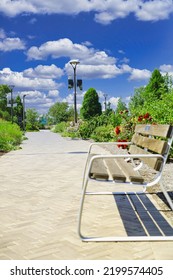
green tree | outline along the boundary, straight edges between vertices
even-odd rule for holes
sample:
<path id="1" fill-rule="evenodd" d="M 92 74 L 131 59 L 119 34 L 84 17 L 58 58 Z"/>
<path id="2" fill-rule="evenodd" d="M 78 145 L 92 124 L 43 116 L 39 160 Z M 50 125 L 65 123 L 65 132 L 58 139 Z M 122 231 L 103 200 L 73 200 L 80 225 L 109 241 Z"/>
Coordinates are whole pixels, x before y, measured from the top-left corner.
<path id="1" fill-rule="evenodd" d="M 121 98 L 119 98 L 115 112 L 116 113 L 120 113 L 122 111 L 127 110 L 127 106 L 126 106 L 125 102 L 123 102 Z"/>
<path id="2" fill-rule="evenodd" d="M 23 113 L 23 106 L 20 96 L 17 96 L 15 100 L 16 106 L 14 108 L 14 119 L 17 124 L 21 127 L 22 127 Z"/>
<path id="3" fill-rule="evenodd" d="M 152 101 L 155 100 L 160 99 L 162 94 L 169 91 L 168 90 L 167 85 L 166 86 L 165 81 L 163 77 L 158 69 L 155 69 L 152 73 L 152 75 L 150 79 L 148 84 L 145 89 L 145 97 L 148 101 Z"/>
<path id="4" fill-rule="evenodd" d="M 10 116 L 9 109 L 7 106 L 7 95 L 10 91 L 10 88 L 6 85 L 0 85 L 0 117 L 7 120 L 10 120 Z"/>
<path id="5" fill-rule="evenodd" d="M 49 110 L 48 115 L 49 124 L 56 124 L 61 122 L 65 122 L 69 120 L 71 120 L 72 116 L 74 116 L 74 111 L 72 107 L 69 107 L 68 103 L 66 102 L 57 102 L 52 106 L 51 106 Z"/>
<path id="6" fill-rule="evenodd" d="M 145 87 L 141 87 L 136 89 L 135 88 L 135 92 L 134 94 L 131 98 L 128 107 L 129 105 L 129 109 L 131 113 L 131 114 L 135 115 L 137 111 L 138 112 L 143 108 L 145 101 Z"/>
<path id="7" fill-rule="evenodd" d="M 172 79 L 167 73 L 164 77 L 160 73 L 158 69 L 154 70 L 147 86 L 137 89 L 134 95 L 131 99 L 129 103 L 129 109 L 131 114 L 136 122 L 141 121 L 141 116 L 144 116 L 145 114 L 150 115 L 150 120 L 157 123 L 162 123 L 173 124 L 173 98 Z"/>
<path id="8" fill-rule="evenodd" d="M 38 112 L 34 109 L 27 109 L 26 112 L 26 130 L 32 131 L 33 130 L 39 130 L 39 116 Z"/>
<path id="9" fill-rule="evenodd" d="M 115 112 L 115 114 L 114 121 L 115 119 L 114 123 L 116 126 L 121 124 L 124 117 L 128 110 L 127 111 L 127 107 L 126 104 L 121 100 L 123 99 L 119 98 L 117 106 Z"/>
<path id="10" fill-rule="evenodd" d="M 95 89 L 93 88 L 91 88 L 85 93 L 82 105 L 80 112 L 81 115 L 84 120 L 87 120 L 97 115 L 101 115 L 102 111 L 100 101 L 99 103 L 99 98 L 97 93 Z"/>

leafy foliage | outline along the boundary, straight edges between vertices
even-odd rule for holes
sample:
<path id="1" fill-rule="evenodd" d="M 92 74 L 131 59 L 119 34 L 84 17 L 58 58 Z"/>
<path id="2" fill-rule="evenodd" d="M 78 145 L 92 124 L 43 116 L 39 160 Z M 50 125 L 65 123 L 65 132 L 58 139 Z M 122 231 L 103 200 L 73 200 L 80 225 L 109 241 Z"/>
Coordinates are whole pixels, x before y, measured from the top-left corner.
<path id="1" fill-rule="evenodd" d="M 136 91 L 129 104 L 129 108 L 130 112 L 134 117 L 139 118 L 140 115 L 145 115 L 147 112 L 152 117 L 152 121 L 156 123 L 169 124 L 173 124 L 173 92 L 171 78 L 167 75 L 163 77 L 160 73 L 159 70 L 154 70 L 154 71 L 148 85 L 144 88 L 144 87 L 140 88 Z"/>
<path id="2" fill-rule="evenodd" d="M 68 125 L 67 124 L 66 122 L 62 122 L 57 124 L 56 125 L 53 129 L 53 132 L 58 133 L 62 133 L 66 130 Z"/>
<path id="3" fill-rule="evenodd" d="M 74 111 L 73 108 L 69 107 L 68 103 L 64 102 L 57 102 L 52 106 L 50 108 L 48 114 L 49 123 L 51 124 L 55 124 L 68 121 L 69 120 L 71 120 L 74 115 Z"/>
<path id="4" fill-rule="evenodd" d="M 97 142 L 102 142 L 115 141 L 115 136 L 113 132 L 114 127 L 113 126 L 109 124 L 110 125 L 105 126 L 101 126 L 94 128 L 96 129 L 92 132 L 91 137 L 91 138 Z"/>
<path id="5" fill-rule="evenodd" d="M 167 93 L 168 91 L 167 84 L 166 86 L 165 81 L 163 77 L 158 69 L 155 69 L 153 72 L 148 84 L 145 89 L 145 98 L 146 102 L 152 101 L 160 99 L 163 93 Z"/>
<path id="6" fill-rule="evenodd" d="M 0 151 L 2 151 L 6 152 L 14 149 L 21 143 L 22 139 L 22 131 L 21 133 L 20 128 L 17 124 L 13 124 L 7 121 L 0 119 Z"/>
<path id="7" fill-rule="evenodd" d="M 17 96 L 15 100 L 16 106 L 15 108 L 14 106 L 14 117 L 15 115 L 14 120 L 20 127 L 22 127 L 23 115 L 23 106 L 20 96 Z"/>
<path id="8" fill-rule="evenodd" d="M 9 108 L 7 108 L 7 95 L 10 91 L 9 87 L 6 85 L 0 85 L 0 117 L 7 120 L 10 120 L 10 115 Z"/>
<path id="9" fill-rule="evenodd" d="M 80 112 L 82 117 L 84 120 L 88 120 L 93 117 L 99 115 L 101 115 L 102 111 L 100 101 L 99 103 L 99 98 L 97 93 L 95 89 L 93 88 L 91 88 L 85 93 L 82 105 Z"/>
<path id="10" fill-rule="evenodd" d="M 39 116 L 36 110 L 34 109 L 27 109 L 26 114 L 26 130 L 29 131 L 38 131 L 39 129 Z"/>

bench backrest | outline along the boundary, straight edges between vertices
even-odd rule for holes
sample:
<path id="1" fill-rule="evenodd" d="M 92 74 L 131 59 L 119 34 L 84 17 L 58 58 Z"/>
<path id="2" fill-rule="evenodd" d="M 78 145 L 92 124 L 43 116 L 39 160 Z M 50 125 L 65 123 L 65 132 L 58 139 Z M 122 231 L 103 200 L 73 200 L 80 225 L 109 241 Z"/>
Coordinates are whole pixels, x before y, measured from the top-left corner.
<path id="1" fill-rule="evenodd" d="M 132 154 L 146 154 L 155 153 L 160 154 L 165 158 L 164 163 L 166 162 L 172 142 L 173 134 L 173 126 L 169 125 L 156 124 L 156 125 L 153 124 L 149 125 L 144 124 L 136 125 L 135 130 L 135 132 L 132 138 L 132 143 L 133 143 L 130 147 L 129 152 Z M 159 171 L 163 164 L 163 160 L 156 158 L 143 158 L 142 160 L 151 167 L 156 170 Z"/>

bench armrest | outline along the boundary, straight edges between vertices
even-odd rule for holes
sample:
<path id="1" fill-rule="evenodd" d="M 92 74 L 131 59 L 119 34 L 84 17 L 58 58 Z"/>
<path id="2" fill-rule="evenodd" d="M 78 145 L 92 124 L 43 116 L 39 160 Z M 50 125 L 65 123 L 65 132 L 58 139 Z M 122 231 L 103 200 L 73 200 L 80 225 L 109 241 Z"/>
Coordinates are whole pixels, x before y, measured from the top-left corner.
<path id="1" fill-rule="evenodd" d="M 98 146 L 113 145 L 118 145 L 116 146 L 121 145 L 130 145 L 133 143 L 131 142 L 93 142 L 95 143 L 91 143 L 89 147 L 88 154 L 90 154 L 93 146 Z"/>
<path id="2" fill-rule="evenodd" d="M 162 167 L 155 175 L 153 179 L 149 182 L 145 184 L 148 187 L 153 185 L 159 182 L 161 178 L 162 170 L 164 165 L 165 159 L 162 155 L 158 154 L 125 154 L 109 155 L 104 154 L 100 155 L 93 155 L 90 160 L 88 166 L 88 173 L 89 175 L 93 164 L 93 161 L 100 159 L 102 160 L 105 159 L 122 159 L 129 158 L 133 159 L 152 158 L 157 158 L 162 160 Z"/>

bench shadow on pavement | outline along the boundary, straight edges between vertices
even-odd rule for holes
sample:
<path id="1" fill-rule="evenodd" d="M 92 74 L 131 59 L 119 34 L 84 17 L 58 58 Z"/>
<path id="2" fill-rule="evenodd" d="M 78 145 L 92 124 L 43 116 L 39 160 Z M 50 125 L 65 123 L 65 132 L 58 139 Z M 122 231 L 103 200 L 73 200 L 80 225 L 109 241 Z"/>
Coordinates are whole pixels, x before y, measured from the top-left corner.
<path id="1" fill-rule="evenodd" d="M 146 194 L 142 194 L 138 195 L 134 194 L 126 195 L 113 195 L 118 208 L 118 210 L 125 228 L 128 237 L 129 236 L 173 236 L 173 229 L 171 226 L 154 205 L 147 196 Z"/>

